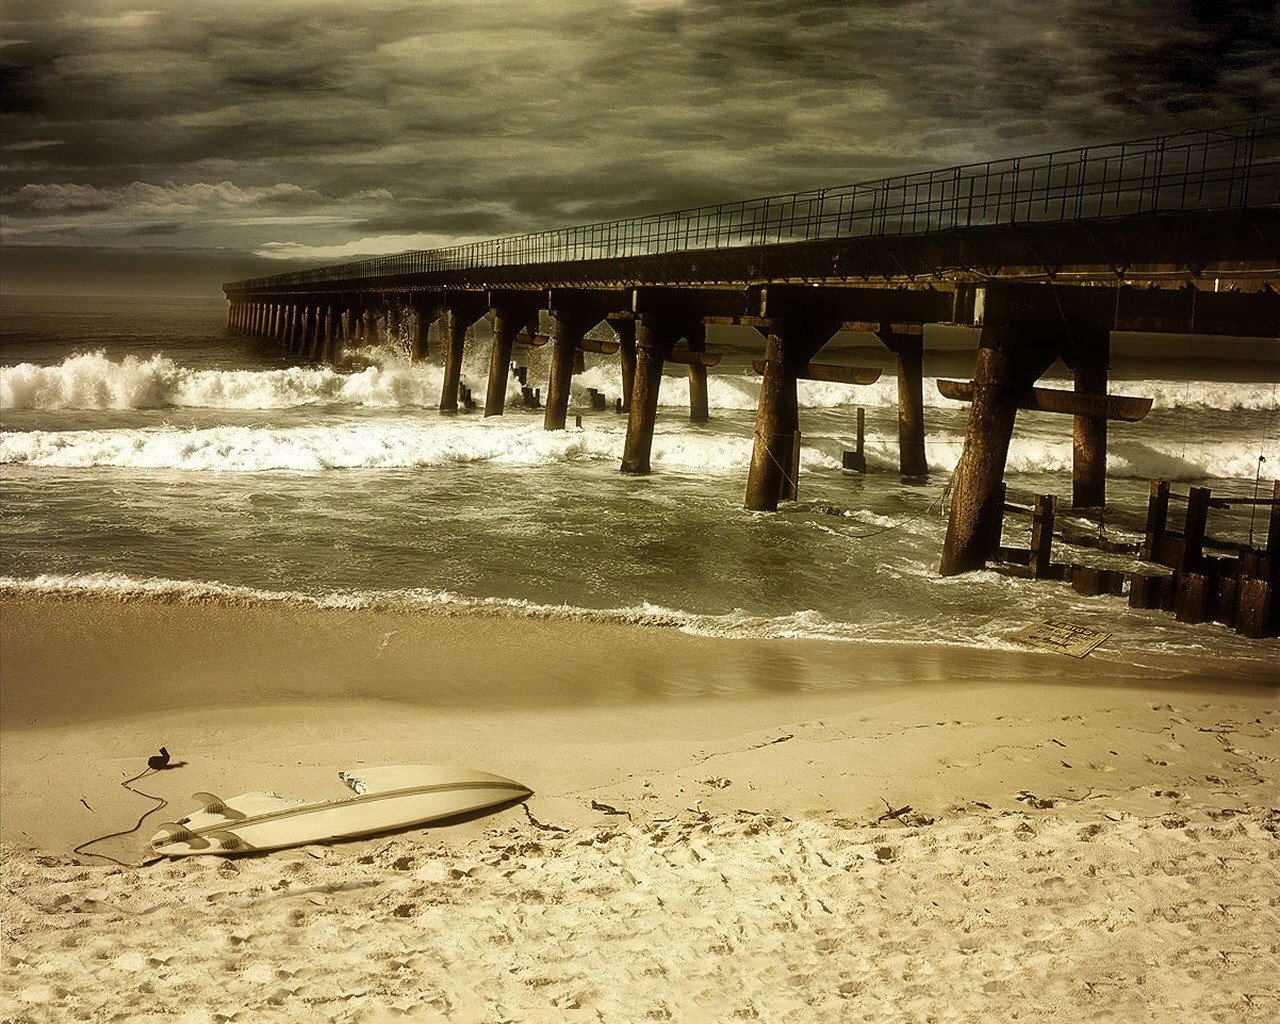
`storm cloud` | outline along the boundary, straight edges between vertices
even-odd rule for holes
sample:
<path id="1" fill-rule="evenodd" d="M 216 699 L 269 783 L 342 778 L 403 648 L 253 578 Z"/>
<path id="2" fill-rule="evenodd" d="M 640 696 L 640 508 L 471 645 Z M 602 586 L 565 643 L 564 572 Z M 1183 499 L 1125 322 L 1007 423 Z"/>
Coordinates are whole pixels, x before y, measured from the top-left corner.
<path id="1" fill-rule="evenodd" d="M 341 258 L 876 177 L 890 173 L 1236 119 L 1280 108 L 1280 17 L 1275 0 L 1226 4 L 1164 0 L 1075 0 L 1038 4 L 1017 0 L 872 0 L 856 3 L 743 0 L 542 0 L 422 0 L 143 0 L 10 0 L 0 65 L 4 145 L 0 146 L 0 214 L 11 243 L 219 248 L 285 260 Z"/>

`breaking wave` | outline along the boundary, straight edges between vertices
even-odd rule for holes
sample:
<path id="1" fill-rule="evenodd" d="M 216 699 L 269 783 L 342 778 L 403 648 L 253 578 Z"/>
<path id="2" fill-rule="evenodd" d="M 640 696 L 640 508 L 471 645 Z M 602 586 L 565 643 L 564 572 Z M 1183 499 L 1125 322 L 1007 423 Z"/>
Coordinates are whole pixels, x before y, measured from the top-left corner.
<path id="1" fill-rule="evenodd" d="M 587 422 L 586 428 L 548 432 L 529 417 L 484 420 L 478 417 L 405 419 L 287 427 L 224 426 L 192 429 L 169 427 L 0 433 L 0 464 L 55 468 L 119 467 L 124 469 L 236 472 L 422 468 L 475 463 L 528 467 L 578 462 L 616 462 L 622 455 L 625 426 L 618 417 Z M 1270 465 L 1280 464 L 1280 443 L 1273 441 L 1252 445 L 1239 440 L 1139 442 L 1113 437 L 1108 457 L 1108 473 L 1115 477 L 1176 479 L 1253 478 L 1262 454 Z M 688 429 L 679 424 L 661 424 L 653 439 L 652 462 L 657 469 L 709 472 L 744 471 L 750 460 L 753 437 L 748 433 L 715 433 Z M 1073 455 L 1071 439 L 1014 438 L 1006 466 L 1010 474 L 1070 473 Z M 838 470 L 843 439 L 810 433 L 801 455 L 805 470 Z M 928 458 L 933 471 L 949 472 L 956 468 L 964 443 L 958 434 L 932 434 L 927 439 Z M 897 441 L 879 436 L 867 441 L 868 463 L 885 470 L 897 466 Z"/>
<path id="2" fill-rule="evenodd" d="M 176 408 L 281 409 L 312 405 L 340 405 L 379 408 L 434 407 L 439 401 L 443 370 L 432 363 L 411 363 L 389 351 L 367 350 L 372 365 L 354 368 L 303 366 L 266 370 L 187 369 L 160 353 L 145 359 L 130 356 L 114 361 L 102 351 L 72 356 L 51 367 L 28 363 L 0 368 L 0 410 L 130 410 Z M 1270 383 L 1154 381 L 1114 383 L 1114 391 L 1154 397 L 1156 409 L 1276 410 L 1278 389 Z M 813 381 L 799 382 L 799 402 L 806 408 L 893 407 L 898 400 L 895 376 L 885 373 L 875 384 L 857 387 Z M 759 395 L 758 379 L 748 368 L 726 367 L 709 372 L 708 399 L 714 409 L 754 411 Z M 582 401 L 587 388 L 597 388 L 612 400 L 622 389 L 617 367 L 595 362 L 574 379 L 575 400 Z M 663 407 L 688 406 L 688 381 L 673 368 L 664 379 L 659 400 Z M 927 407 L 954 409 L 959 405 L 938 395 L 934 378 L 926 378 L 924 392 Z M 483 371 L 473 362 L 464 376 L 479 398 L 483 395 Z M 535 379 L 529 383 L 545 388 L 545 382 Z"/>
<path id="3" fill-rule="evenodd" d="M 281 428 L 221 427 L 198 429 L 155 428 L 90 431 L 34 431 L 0 434 L 0 464 L 63 468 L 107 467 L 230 472 L 416 468 L 471 463 L 530 466 L 589 461 L 615 461 L 621 459 L 624 437 L 622 425 L 548 432 L 536 423 L 473 419 L 461 423 L 435 420 L 424 423 L 369 423 Z M 655 466 L 682 469 L 742 468 L 749 462 L 752 440 L 749 436 L 709 435 L 659 431 L 655 435 L 651 459 Z M 833 468 L 839 463 L 828 455 L 810 448 L 802 454 L 806 465 Z"/>
<path id="4" fill-rule="evenodd" d="M 42 575 L 31 578 L 0 576 L 0 596 L 69 599 L 92 597 L 109 600 L 236 606 L 282 605 L 334 611 L 390 610 L 428 612 L 445 615 L 478 615 L 507 618 L 584 622 L 673 629 L 699 636 L 745 639 L 812 639 L 916 643 L 975 644 L 981 647 L 1026 650 L 1008 640 L 999 627 L 962 638 L 944 628 L 920 621 L 914 635 L 904 636 L 900 623 L 862 624 L 833 620 L 812 609 L 774 616 L 752 614 L 740 609 L 724 614 L 693 613 L 644 602 L 632 606 L 599 609 L 563 604 L 543 604 L 516 598 L 472 597 L 449 591 L 420 588 L 379 591 L 349 590 L 311 594 L 294 591 L 274 591 L 216 582 L 190 581 L 151 577 L 141 579 L 114 573 L 93 573 L 81 575 Z"/>

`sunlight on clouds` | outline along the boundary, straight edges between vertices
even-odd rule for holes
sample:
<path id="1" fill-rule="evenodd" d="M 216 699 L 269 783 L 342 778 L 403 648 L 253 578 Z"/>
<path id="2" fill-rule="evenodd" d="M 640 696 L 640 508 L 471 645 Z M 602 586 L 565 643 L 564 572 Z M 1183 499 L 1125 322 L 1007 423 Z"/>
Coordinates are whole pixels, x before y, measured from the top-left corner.
<path id="1" fill-rule="evenodd" d="M 339 259 L 366 256 L 391 255 L 408 251 L 439 248 L 480 240 L 480 236 L 458 237 L 426 233 L 414 233 L 368 237 L 336 245 L 309 245 L 293 242 L 268 242 L 256 248 L 253 254 L 273 259 L 294 260 Z"/>

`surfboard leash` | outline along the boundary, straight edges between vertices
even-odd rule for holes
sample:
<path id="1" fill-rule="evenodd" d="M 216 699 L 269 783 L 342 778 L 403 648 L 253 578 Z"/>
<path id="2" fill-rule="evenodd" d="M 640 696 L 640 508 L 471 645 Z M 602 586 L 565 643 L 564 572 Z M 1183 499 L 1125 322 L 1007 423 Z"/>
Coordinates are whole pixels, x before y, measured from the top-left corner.
<path id="1" fill-rule="evenodd" d="M 132 788 L 132 783 L 140 780 L 153 772 L 158 772 L 169 767 L 169 755 L 166 749 L 162 747 L 159 755 L 154 755 L 148 759 L 148 766 L 140 773 L 121 782 L 120 785 L 127 790 L 154 802 L 154 806 L 144 812 L 133 827 L 127 830 L 105 834 L 81 843 L 74 848 L 72 853 L 76 855 L 97 857 L 125 867 L 138 867 L 150 862 L 145 860 L 142 864 L 137 864 L 121 861 L 111 856 L 90 851 L 85 848 L 109 839 L 124 837 L 137 832 L 149 816 L 167 806 L 169 802 L 164 798 Z"/>

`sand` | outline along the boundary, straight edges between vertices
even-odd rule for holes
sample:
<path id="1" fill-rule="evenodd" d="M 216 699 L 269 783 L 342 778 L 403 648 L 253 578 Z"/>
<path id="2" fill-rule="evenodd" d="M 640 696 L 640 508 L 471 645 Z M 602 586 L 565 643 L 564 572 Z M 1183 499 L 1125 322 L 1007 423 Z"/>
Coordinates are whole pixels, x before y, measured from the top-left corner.
<path id="1" fill-rule="evenodd" d="M 705 638 L 670 630 L 515 618 L 305 610 L 286 607 L 5 599 L 0 606 L 0 825 L 5 939 L 0 1021 L 125 1020 L 938 1020 L 1273 1020 L 1278 1011 L 1280 828 L 1278 670 L 1101 651 L 1089 658 L 943 647 Z M 139 862 L 155 822 L 188 811 L 190 792 L 272 788 L 297 797 L 340 796 L 337 770 L 362 763 L 453 762 L 510 775 L 536 790 L 527 807 L 395 836 L 224 862 L 200 859 L 125 868 L 68 853 L 77 842 L 130 825 L 148 802 L 118 787 L 163 742 L 183 764 L 137 785 L 172 802 L 139 833 L 92 849 Z"/>

